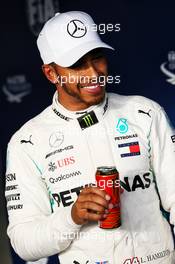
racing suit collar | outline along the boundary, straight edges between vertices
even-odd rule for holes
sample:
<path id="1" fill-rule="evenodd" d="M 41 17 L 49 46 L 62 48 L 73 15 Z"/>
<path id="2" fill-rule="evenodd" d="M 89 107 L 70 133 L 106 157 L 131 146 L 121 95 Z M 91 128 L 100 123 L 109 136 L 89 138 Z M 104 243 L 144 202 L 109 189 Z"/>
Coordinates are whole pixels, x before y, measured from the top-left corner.
<path id="1" fill-rule="evenodd" d="M 98 120 L 100 120 L 106 112 L 108 107 L 108 96 L 106 92 L 103 102 L 97 105 L 90 106 L 90 107 L 81 111 L 70 111 L 63 107 L 58 101 L 58 95 L 57 91 L 56 91 L 53 97 L 52 108 L 53 112 L 60 118 L 66 121 L 70 121 L 76 119 L 77 119 L 82 116 L 89 113 L 94 112 Z"/>

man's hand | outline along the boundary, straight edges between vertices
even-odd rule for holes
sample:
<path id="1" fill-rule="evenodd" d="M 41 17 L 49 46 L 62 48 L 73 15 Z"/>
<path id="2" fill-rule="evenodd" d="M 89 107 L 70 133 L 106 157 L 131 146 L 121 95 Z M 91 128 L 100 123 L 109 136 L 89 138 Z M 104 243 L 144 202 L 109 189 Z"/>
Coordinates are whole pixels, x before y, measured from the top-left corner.
<path id="1" fill-rule="evenodd" d="M 85 187 L 81 192 L 76 201 L 73 205 L 72 208 L 72 213 L 71 211 L 73 221 L 77 224 L 82 225 L 80 224 L 84 224 L 89 221 L 98 221 L 104 219 L 107 215 L 109 207 L 110 208 L 112 208 L 112 204 L 109 203 L 110 199 L 110 196 L 103 190 L 97 187 Z"/>

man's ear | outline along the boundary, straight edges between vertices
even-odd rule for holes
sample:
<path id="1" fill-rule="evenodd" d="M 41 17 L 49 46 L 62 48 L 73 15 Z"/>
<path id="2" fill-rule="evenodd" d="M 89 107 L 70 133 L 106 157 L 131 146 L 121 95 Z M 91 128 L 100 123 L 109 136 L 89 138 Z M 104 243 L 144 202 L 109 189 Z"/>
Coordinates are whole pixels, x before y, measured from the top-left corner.
<path id="1" fill-rule="evenodd" d="M 48 64 L 44 64 L 43 66 L 42 64 L 42 70 L 47 79 L 54 84 L 58 83 L 58 77 L 56 72 L 53 66 Z"/>

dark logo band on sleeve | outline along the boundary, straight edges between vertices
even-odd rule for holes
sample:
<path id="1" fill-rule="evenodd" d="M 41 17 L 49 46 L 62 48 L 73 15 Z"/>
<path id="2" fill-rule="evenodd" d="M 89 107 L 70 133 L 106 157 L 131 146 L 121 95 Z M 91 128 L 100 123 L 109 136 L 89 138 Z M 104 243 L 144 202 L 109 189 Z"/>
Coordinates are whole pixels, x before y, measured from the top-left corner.
<path id="1" fill-rule="evenodd" d="M 106 98 L 106 100 L 103 110 L 104 110 L 103 115 L 105 114 L 108 108 L 109 103 L 108 102 L 108 98 Z"/>
<path id="2" fill-rule="evenodd" d="M 173 143 L 175 143 L 175 135 L 172 135 L 171 138 Z"/>
<path id="3" fill-rule="evenodd" d="M 77 119 L 80 125 L 80 126 L 82 129 L 83 130 L 91 126 L 96 124 L 97 122 L 98 124 L 98 120 L 97 118 L 94 111 L 92 111 L 78 118 Z"/>

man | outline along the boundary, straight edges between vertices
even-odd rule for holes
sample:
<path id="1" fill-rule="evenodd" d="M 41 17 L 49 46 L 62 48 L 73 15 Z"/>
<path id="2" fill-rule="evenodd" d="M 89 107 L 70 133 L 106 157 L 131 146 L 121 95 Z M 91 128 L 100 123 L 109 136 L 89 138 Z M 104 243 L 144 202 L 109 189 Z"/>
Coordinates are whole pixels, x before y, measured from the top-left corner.
<path id="1" fill-rule="evenodd" d="M 104 48 L 112 48 L 101 41 L 96 31 L 92 30 L 94 23 L 90 16 L 82 12 L 68 12 L 57 15 L 46 23 L 38 38 L 38 46 L 43 63 L 42 69 L 46 77 L 56 85 L 56 92 L 54 96 L 52 105 L 39 115 L 28 122 L 13 136 L 8 147 L 7 178 L 6 194 L 9 217 L 8 235 L 15 250 L 23 258 L 27 260 L 34 260 L 58 253 L 61 264 L 84 263 L 132 264 L 139 263 L 175 264 L 173 238 L 169 224 L 160 211 L 160 205 L 170 213 L 171 224 L 175 223 L 175 171 L 173 167 L 175 159 L 174 133 L 169 125 L 166 115 L 163 110 L 157 103 L 140 96 L 123 96 L 115 94 L 109 94 L 105 92 L 107 76 L 107 63 L 103 52 Z M 113 205 L 110 201 L 111 197 L 102 190 L 95 186 L 95 174 L 97 166 L 111 166 L 115 165 L 119 172 L 121 185 L 124 191 L 121 195 L 122 224 L 119 228 L 108 230 L 99 228 L 98 221 L 106 218 L 110 209 Z"/>

